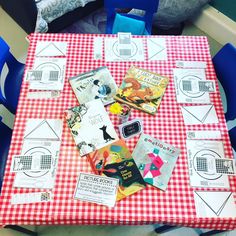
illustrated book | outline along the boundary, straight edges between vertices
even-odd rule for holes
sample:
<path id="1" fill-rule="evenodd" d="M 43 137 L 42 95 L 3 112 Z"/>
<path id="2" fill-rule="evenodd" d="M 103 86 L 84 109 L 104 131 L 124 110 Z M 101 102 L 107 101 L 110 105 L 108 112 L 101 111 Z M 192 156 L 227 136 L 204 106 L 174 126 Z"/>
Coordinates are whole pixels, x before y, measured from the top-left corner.
<path id="1" fill-rule="evenodd" d="M 123 103 L 130 105 L 130 106 L 148 113 L 154 115 L 157 111 L 162 99 L 169 81 L 169 79 L 156 73 L 143 69 L 139 68 L 135 66 L 131 66 L 127 72 L 124 78 L 120 87 L 119 87 L 115 96 L 115 99 Z"/>
<path id="2" fill-rule="evenodd" d="M 72 108 L 66 111 L 66 119 L 72 135 L 79 150 L 81 156 L 85 155 L 97 149 L 101 148 L 118 140 L 118 137 L 103 104 L 100 99 L 96 99 L 91 101 Z"/>
<path id="3" fill-rule="evenodd" d="M 110 144 L 87 155 L 89 161 L 92 169 L 95 174 L 102 175 L 119 179 L 119 186 L 117 196 L 117 200 L 120 200 L 132 194 L 133 194 L 146 187 L 145 181 L 143 179 L 132 157 L 130 152 L 125 143 L 124 140 L 121 139 L 111 144 Z"/>
<path id="4" fill-rule="evenodd" d="M 146 134 L 142 133 L 138 141 L 134 150 L 133 151 L 132 156 L 134 159 L 138 168 L 139 168 L 141 174 L 146 182 L 160 189 L 165 191 L 167 188 L 169 180 L 170 179 L 178 157 L 180 153 L 180 149 L 176 148 L 169 144 L 165 143 Z"/>
<path id="5" fill-rule="evenodd" d="M 117 86 L 110 72 L 106 66 L 102 67 L 100 67 L 94 70 L 89 71 L 78 75 L 74 77 L 69 78 L 69 82 L 80 104 L 88 102 L 94 99 L 101 99 L 104 105 L 106 105 L 114 102 L 114 98 L 113 98 L 116 93 L 117 89 Z"/>

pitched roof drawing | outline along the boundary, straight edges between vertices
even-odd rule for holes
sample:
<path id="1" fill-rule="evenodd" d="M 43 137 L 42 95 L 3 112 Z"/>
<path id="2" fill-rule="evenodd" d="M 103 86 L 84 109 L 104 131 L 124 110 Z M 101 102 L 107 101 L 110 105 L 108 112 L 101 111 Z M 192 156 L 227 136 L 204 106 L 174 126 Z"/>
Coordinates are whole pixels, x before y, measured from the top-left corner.
<path id="1" fill-rule="evenodd" d="M 56 132 L 50 125 L 47 120 L 44 120 L 41 122 L 33 128 L 30 132 L 25 135 L 24 139 L 41 140 L 45 140 L 60 141 L 60 138 Z"/>

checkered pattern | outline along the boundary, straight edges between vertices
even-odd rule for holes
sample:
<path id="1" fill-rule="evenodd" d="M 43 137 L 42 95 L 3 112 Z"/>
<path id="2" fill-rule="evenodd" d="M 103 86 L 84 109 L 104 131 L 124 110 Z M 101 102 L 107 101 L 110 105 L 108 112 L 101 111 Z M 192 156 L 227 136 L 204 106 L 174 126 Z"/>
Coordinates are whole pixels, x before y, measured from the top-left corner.
<path id="1" fill-rule="evenodd" d="M 143 39 L 146 60 L 142 62 L 105 62 L 104 57 L 100 60 L 93 60 L 93 41 L 95 37 L 116 37 L 113 35 L 42 34 L 33 34 L 29 36 L 30 44 L 26 65 L 26 69 L 31 69 L 34 62 L 35 49 L 37 41 L 63 41 L 68 42 L 66 79 L 64 89 L 59 98 L 49 99 L 27 99 L 28 85 L 23 81 L 11 145 L 5 174 L 0 205 L 0 223 L 5 224 L 35 224 L 132 224 L 146 224 L 161 223 L 174 224 L 192 227 L 222 229 L 236 229 L 236 218 L 197 218 L 193 195 L 193 190 L 201 190 L 190 187 L 187 163 L 186 146 L 186 130 L 220 130 L 224 141 L 225 155 L 232 158 L 232 153 L 219 92 L 210 94 L 212 103 L 214 103 L 219 120 L 219 124 L 185 126 L 181 112 L 180 105 L 176 101 L 173 77 L 173 70 L 176 60 L 207 61 L 206 78 L 210 80 L 216 80 L 206 37 L 178 36 L 146 36 L 150 37 L 166 37 L 168 61 L 147 61 L 147 47 L 145 37 Z M 139 67 L 153 71 L 170 78 L 170 81 L 156 116 L 152 116 L 137 110 L 132 109 L 132 118 L 137 117 L 143 119 L 145 133 L 181 149 L 181 152 L 166 191 L 164 192 L 150 186 L 127 198 L 118 202 L 114 208 L 110 208 L 73 199 L 74 192 L 79 172 L 92 172 L 87 159 L 80 157 L 64 117 L 64 110 L 79 104 L 68 82 L 69 77 L 106 65 L 119 86 L 128 68 L 133 64 Z M 30 118 L 64 119 L 63 136 L 61 146 L 55 186 L 53 190 L 53 201 L 49 202 L 21 205 L 11 205 L 10 201 L 12 193 L 22 193 L 33 192 L 42 190 L 13 188 L 14 173 L 10 173 L 11 156 L 20 154 L 26 121 Z M 127 141 L 128 148 L 132 151 L 138 139 L 137 137 Z M 231 191 L 236 192 L 235 177 L 229 177 L 230 181 Z M 111 114 L 112 123 L 117 127 L 119 119 Z"/>

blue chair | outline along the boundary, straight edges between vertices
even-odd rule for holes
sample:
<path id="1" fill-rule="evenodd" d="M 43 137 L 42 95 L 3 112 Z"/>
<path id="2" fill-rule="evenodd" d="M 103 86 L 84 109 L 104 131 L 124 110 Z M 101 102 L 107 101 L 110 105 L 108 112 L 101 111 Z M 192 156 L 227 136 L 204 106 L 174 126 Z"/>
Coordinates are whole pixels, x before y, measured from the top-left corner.
<path id="1" fill-rule="evenodd" d="M 224 90 L 226 97 L 227 106 L 227 110 L 225 114 L 226 121 L 233 120 L 236 118 L 236 95 L 235 97 L 236 91 L 236 76 L 235 78 L 236 72 L 236 49 L 232 44 L 228 43 L 222 47 L 216 55 L 212 59 L 216 74 L 218 79 Z"/>
<path id="2" fill-rule="evenodd" d="M 12 134 L 12 130 L 7 126 L 0 120 L 0 132 L 1 136 L 0 145 L 0 194 L 1 192 L 2 184 L 5 170 L 6 160 L 7 160 L 8 152 L 10 144 Z M 1 120 L 1 116 L 0 118 Z"/>
<path id="3" fill-rule="evenodd" d="M 6 76 L 5 81 L 3 88 L 1 88 L 0 93 L 0 103 L 4 105 L 10 111 L 15 114 L 18 102 L 18 99 L 20 91 L 23 76 L 24 68 L 24 64 L 21 63 L 17 61 L 15 57 L 11 54 L 10 49 L 6 42 L 0 37 L 0 72 L 1 74 L 4 65 L 6 64 L 8 68 L 8 72 Z M 2 91 L 4 91 L 5 97 L 2 92 Z"/>
<path id="4" fill-rule="evenodd" d="M 146 1 L 140 0 L 105 0 L 104 5 L 107 11 L 107 17 L 106 34 L 114 34 L 120 32 L 130 32 L 137 35 L 147 34 L 151 34 L 152 30 L 152 22 L 153 14 L 157 12 L 158 7 L 159 3 L 159 0 L 150 0 Z M 123 13 L 117 13 L 117 9 L 137 9 L 145 11 L 145 13 L 143 16 L 139 16 L 131 14 Z"/>

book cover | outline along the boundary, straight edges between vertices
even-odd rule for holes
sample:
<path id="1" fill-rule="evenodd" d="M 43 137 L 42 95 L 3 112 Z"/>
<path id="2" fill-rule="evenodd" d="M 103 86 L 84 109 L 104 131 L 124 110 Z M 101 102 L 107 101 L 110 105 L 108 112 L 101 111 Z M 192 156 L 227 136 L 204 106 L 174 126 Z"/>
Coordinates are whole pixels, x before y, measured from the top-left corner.
<path id="1" fill-rule="evenodd" d="M 160 189 L 166 191 L 169 180 L 170 179 L 178 157 L 180 153 L 180 149 L 176 148 L 173 146 L 163 142 L 143 133 L 140 137 L 132 154 L 137 166 L 139 169 L 141 174 L 146 182 Z"/>
<path id="2" fill-rule="evenodd" d="M 118 89 L 116 94 L 114 98 L 119 101 L 127 104 L 135 108 L 143 111 L 153 115 L 156 113 L 169 81 L 169 79 L 156 73 L 147 70 L 141 69 L 135 66 L 131 66 L 127 72 L 123 80 L 121 85 Z"/>
<path id="3" fill-rule="evenodd" d="M 113 98 L 116 93 L 117 89 L 117 86 L 110 72 L 106 66 L 102 67 L 100 67 L 94 70 L 89 71 L 85 73 L 77 75 L 77 76 L 69 78 L 69 82 L 80 104 L 88 102 L 94 99 L 101 99 L 104 105 L 106 105 L 114 102 L 114 98 Z"/>
<path id="4" fill-rule="evenodd" d="M 105 109 L 103 104 L 100 99 L 96 99 L 91 101 L 72 108 L 66 111 L 66 119 L 72 135 L 79 150 L 81 156 L 85 155 L 95 150 L 103 147 L 119 139 L 116 133 L 112 123 Z"/>
<path id="5" fill-rule="evenodd" d="M 117 200 L 120 200 L 128 196 L 137 192 L 146 187 L 145 182 L 142 177 L 134 161 L 128 148 L 123 140 L 119 140 L 115 142 L 95 151 L 95 152 L 88 154 L 87 157 L 92 169 L 95 174 L 102 175 L 119 179 L 119 185 L 117 197 Z"/>

